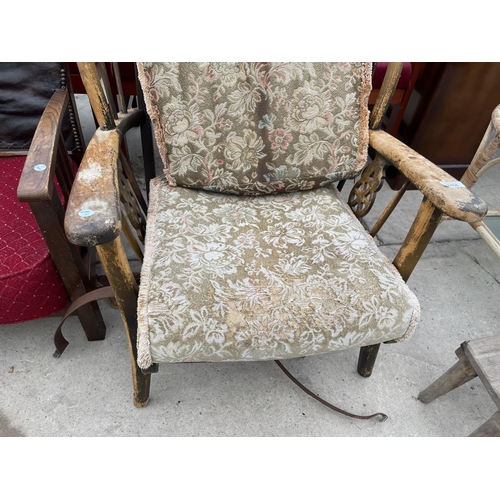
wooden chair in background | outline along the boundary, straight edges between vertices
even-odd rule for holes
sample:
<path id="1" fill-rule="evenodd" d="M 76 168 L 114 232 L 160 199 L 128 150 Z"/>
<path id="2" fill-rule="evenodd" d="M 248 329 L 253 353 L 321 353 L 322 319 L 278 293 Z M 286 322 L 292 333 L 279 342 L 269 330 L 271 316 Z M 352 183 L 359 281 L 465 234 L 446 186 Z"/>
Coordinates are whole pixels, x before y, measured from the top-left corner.
<path id="1" fill-rule="evenodd" d="M 420 393 L 419 398 L 423 403 L 429 403 L 475 378 L 478 376 L 500 411 L 500 335 L 492 337 L 466 341 L 455 351 L 460 360 L 443 375 Z M 492 168 L 500 165 L 500 105 L 493 110 L 490 122 L 474 157 L 458 184 L 471 188 Z M 500 207 L 490 207 L 485 219 L 469 224 L 500 259 Z M 470 435 L 475 437 L 494 436 L 500 437 L 500 412 L 498 410 L 493 416 Z"/>
<path id="2" fill-rule="evenodd" d="M 497 406 L 499 411 L 477 429 L 471 433 L 469 437 L 500 437 L 500 335 L 492 337 L 472 340 L 463 343 L 456 351 L 459 361 L 444 374 L 419 394 L 420 401 L 427 404 L 468 382 L 478 376 Z"/>
<path id="3" fill-rule="evenodd" d="M 65 208 L 72 188 L 76 170 L 83 156 L 85 148 L 67 65 L 63 63 L 0 63 L 0 189 L 2 193 L 0 217 L 0 324 L 11 324 L 59 314 L 73 301 L 95 288 L 95 249 L 76 246 L 68 242 L 63 227 Z M 78 310 L 78 317 L 89 340 L 102 340 L 105 335 L 105 326 L 98 304 L 94 301 Z"/>

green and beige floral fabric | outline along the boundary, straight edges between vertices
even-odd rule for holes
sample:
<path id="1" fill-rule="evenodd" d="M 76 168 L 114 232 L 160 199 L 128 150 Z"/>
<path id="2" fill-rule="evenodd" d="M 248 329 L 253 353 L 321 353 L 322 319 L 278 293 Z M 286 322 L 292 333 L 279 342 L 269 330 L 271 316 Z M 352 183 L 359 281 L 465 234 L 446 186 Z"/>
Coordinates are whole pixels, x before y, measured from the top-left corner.
<path id="1" fill-rule="evenodd" d="M 212 63 L 138 63 L 138 73 L 144 92 L 148 111 L 153 121 L 160 153 L 165 166 L 165 175 L 170 184 L 219 192 L 243 194 L 260 194 L 311 189 L 352 176 L 366 164 L 368 143 L 368 99 L 371 87 L 371 63 Z"/>
<path id="2" fill-rule="evenodd" d="M 420 311 L 417 300 L 340 197 L 331 183 L 353 175 L 363 167 L 367 156 L 368 134 L 368 97 L 370 89 L 371 65 L 367 63 L 138 63 L 139 75 L 145 94 L 148 111 L 154 123 L 160 153 L 165 165 L 165 177 L 152 180 L 144 260 L 139 296 L 138 364 L 145 369 L 155 362 L 262 360 L 289 358 L 408 338 L 415 328 Z"/>
<path id="3" fill-rule="evenodd" d="M 265 360 L 301 356 L 407 338 L 414 330 L 419 314 L 419 306 L 415 297 L 348 208 L 334 187 L 322 187 L 312 190 L 262 196 L 237 196 L 171 186 L 163 177 L 152 180 L 145 253 L 139 297 L 138 363 L 144 369 L 154 362 Z"/>

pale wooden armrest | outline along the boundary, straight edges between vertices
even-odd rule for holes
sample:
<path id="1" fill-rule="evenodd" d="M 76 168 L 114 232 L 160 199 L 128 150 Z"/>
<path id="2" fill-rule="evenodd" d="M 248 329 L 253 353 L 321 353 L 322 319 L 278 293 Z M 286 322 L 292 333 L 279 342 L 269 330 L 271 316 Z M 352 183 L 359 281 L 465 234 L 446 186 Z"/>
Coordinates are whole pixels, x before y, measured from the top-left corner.
<path id="1" fill-rule="evenodd" d="M 115 239 L 120 233 L 122 227 L 120 197 L 118 178 L 118 165 L 121 141 L 126 131 L 140 123 L 145 118 L 145 113 L 140 110 L 131 110 L 128 114 L 120 116 L 115 129 L 111 130 L 98 129 L 90 141 L 76 176 L 69 199 L 65 217 L 65 231 L 69 241 L 76 245 L 89 246 L 95 246 L 107 243 Z"/>
<path id="2" fill-rule="evenodd" d="M 18 186 L 18 199 L 25 202 L 50 200 L 52 195 L 54 174 L 57 155 L 57 149 L 63 118 L 69 99 L 67 91 L 63 90 L 56 90 L 46 106 L 35 132 L 30 149 L 28 153 Z M 36 165 L 42 165 L 46 168 L 40 167 L 35 170 Z"/>
<path id="3" fill-rule="evenodd" d="M 88 146 L 75 179 L 67 206 L 64 226 L 67 237 L 73 244 L 87 246 L 94 246 L 106 243 L 113 240 L 121 233 L 121 214 L 118 184 L 117 164 L 119 156 L 120 140 L 120 134 L 118 130 L 104 131 L 99 129 L 95 133 Z"/>
<path id="4" fill-rule="evenodd" d="M 448 187 L 445 183 L 457 183 L 456 179 L 440 168 L 386 132 L 379 130 L 370 130 L 370 145 L 408 178 L 411 183 L 415 185 L 430 202 L 444 213 L 452 218 L 471 223 L 478 222 L 484 218 L 488 209 L 486 202 L 476 196 L 467 187 Z"/>

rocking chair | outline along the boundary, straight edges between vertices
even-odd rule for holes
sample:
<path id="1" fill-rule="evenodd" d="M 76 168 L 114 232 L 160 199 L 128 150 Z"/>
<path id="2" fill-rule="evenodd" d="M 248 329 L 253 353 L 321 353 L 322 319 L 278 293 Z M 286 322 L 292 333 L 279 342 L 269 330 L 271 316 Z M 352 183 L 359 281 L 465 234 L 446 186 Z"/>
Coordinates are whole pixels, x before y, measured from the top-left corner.
<path id="1" fill-rule="evenodd" d="M 407 340 L 415 329 L 419 316 L 419 302 L 406 284 L 443 214 L 471 223 L 482 220 L 488 207 L 465 187 L 455 187 L 454 178 L 379 128 L 401 73 L 402 63 L 390 63 L 371 115 L 367 109 L 373 66 L 369 63 L 139 63 L 137 68 L 146 106 L 128 108 L 122 95 L 120 111 L 115 109 L 104 64 L 77 63 L 99 127 L 89 145 L 72 189 L 65 220 L 66 235 L 75 245 L 95 245 L 119 306 L 126 331 L 132 364 L 135 406 L 142 407 L 149 402 L 150 378 L 160 363 L 277 360 L 360 347 L 358 373 L 370 377 L 380 344 Z M 358 219 L 367 214 L 383 181 L 383 172 L 388 163 L 396 166 L 425 196 L 408 235 L 391 265 Z M 165 172 L 151 181 L 149 207 L 134 178 L 133 171 L 119 145 L 130 127 L 147 124 L 151 118 Z M 131 270 L 122 241 L 122 233 L 143 263 L 139 286 Z M 346 180 L 359 177 L 345 202 L 339 191 Z M 399 201 L 397 194 L 373 230 L 375 234 Z M 369 145 L 375 152 L 373 161 L 367 163 Z"/>

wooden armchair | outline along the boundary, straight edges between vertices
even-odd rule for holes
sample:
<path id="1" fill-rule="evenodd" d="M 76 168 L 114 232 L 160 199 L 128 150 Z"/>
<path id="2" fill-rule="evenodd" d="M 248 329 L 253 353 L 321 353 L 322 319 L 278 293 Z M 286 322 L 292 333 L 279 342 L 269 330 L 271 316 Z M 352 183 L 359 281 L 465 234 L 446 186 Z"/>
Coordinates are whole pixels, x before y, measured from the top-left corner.
<path id="1" fill-rule="evenodd" d="M 445 373 L 420 393 L 418 398 L 424 403 L 429 403 L 477 377 L 481 380 L 488 392 L 499 409 L 491 418 L 469 435 L 473 437 L 500 437 L 500 334 L 496 336 L 465 341 L 456 351 L 458 362 Z M 476 153 L 461 179 L 460 183 L 471 189 L 491 168 L 500 166 L 500 105 L 493 110 L 490 121 Z M 469 223 L 472 227 L 496 255 L 500 259 L 500 209 L 498 206 L 490 207 L 484 220 Z"/>
<path id="2" fill-rule="evenodd" d="M 113 109 L 105 67 L 91 63 L 77 63 L 100 127 L 87 149 L 72 190 L 65 219 L 66 236 L 76 245 L 95 245 L 119 305 L 130 348 L 136 407 L 148 404 L 150 377 L 158 368 L 158 363 L 275 360 L 360 347 L 358 373 L 370 376 L 380 344 L 407 340 L 415 329 L 419 315 L 418 301 L 406 284 L 443 214 L 472 223 L 482 220 L 488 207 L 467 189 L 454 187 L 452 177 L 379 128 L 401 73 L 402 63 L 390 63 L 371 115 L 367 112 L 372 69 L 371 63 L 137 63 L 147 109 Z M 357 219 L 369 212 L 383 179 L 383 168 L 392 163 L 425 195 L 409 234 L 391 265 Z M 129 128 L 153 120 L 159 152 L 164 163 L 164 174 L 152 180 L 148 208 L 120 145 Z M 143 263 L 139 286 L 131 270 L 122 243 L 122 233 Z M 345 202 L 339 192 L 345 180 L 359 178 Z M 372 232 L 377 232 L 398 201 L 397 194 Z M 368 144 L 378 153 L 366 167 Z"/>
<path id="3" fill-rule="evenodd" d="M 72 187 L 77 165 L 81 160 L 85 147 L 67 69 L 65 63 L 0 63 L 0 189 L 2 193 L 0 224 L 0 324 L 12 324 L 61 313 L 70 303 L 94 288 L 95 249 L 74 246 L 68 242 L 63 229 L 64 211 Z M 94 302 L 79 309 L 78 316 L 89 340 L 104 339 L 105 327 L 98 304 Z"/>
<path id="4" fill-rule="evenodd" d="M 486 130 L 483 138 L 473 159 L 461 179 L 461 182 L 470 189 L 475 185 L 477 181 L 493 167 L 500 165 L 500 104 L 492 112 L 491 119 Z M 490 208 L 484 220 L 477 222 L 471 223 L 471 227 L 475 230 L 500 259 L 500 208 L 498 205 Z"/>

